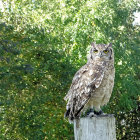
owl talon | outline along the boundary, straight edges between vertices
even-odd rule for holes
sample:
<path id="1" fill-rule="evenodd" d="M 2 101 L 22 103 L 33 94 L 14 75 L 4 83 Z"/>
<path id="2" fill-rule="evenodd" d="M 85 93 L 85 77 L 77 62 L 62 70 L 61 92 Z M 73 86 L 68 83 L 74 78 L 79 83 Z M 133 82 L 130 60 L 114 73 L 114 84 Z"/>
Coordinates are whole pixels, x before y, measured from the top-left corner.
<path id="1" fill-rule="evenodd" d="M 92 108 L 87 112 L 87 117 L 91 117 L 90 118 L 95 116 L 94 111 Z"/>
<path id="2" fill-rule="evenodd" d="M 98 111 L 100 112 L 94 111 L 94 114 L 99 115 L 103 115 L 104 114 L 102 110 Z"/>
<path id="3" fill-rule="evenodd" d="M 92 112 L 86 117 L 93 118 L 91 117 L 96 117 L 97 115 L 93 113 L 95 112 Z"/>

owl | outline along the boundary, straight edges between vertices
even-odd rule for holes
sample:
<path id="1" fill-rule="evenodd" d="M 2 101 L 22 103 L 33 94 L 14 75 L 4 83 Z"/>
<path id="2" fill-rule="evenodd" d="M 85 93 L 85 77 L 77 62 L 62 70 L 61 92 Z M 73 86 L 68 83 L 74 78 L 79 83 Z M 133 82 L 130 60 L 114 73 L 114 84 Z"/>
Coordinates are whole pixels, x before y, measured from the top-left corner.
<path id="1" fill-rule="evenodd" d="M 102 109 L 100 108 L 108 103 L 111 96 L 114 84 L 115 73 L 114 62 L 114 54 L 112 46 L 112 44 L 98 44 L 92 43 L 87 63 L 78 70 L 74 76 L 69 90 L 67 94 L 63 99 L 67 101 L 65 117 L 68 117 L 70 121 L 71 120 L 82 117 L 81 116 L 81 115 L 85 115 L 90 117 L 95 115 L 95 116 L 104 114 L 103 113 Z"/>

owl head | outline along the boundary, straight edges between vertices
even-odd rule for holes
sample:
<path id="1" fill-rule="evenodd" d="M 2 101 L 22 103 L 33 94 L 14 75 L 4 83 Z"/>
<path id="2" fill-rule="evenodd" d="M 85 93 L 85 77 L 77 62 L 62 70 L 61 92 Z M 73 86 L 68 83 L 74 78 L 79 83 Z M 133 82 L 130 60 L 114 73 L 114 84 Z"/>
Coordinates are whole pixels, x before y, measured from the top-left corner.
<path id="1" fill-rule="evenodd" d="M 111 60 L 113 57 L 113 52 L 112 43 L 106 44 L 98 44 L 92 43 L 91 46 L 90 53 L 89 57 L 91 57 L 88 59 L 92 60 L 107 61 Z"/>

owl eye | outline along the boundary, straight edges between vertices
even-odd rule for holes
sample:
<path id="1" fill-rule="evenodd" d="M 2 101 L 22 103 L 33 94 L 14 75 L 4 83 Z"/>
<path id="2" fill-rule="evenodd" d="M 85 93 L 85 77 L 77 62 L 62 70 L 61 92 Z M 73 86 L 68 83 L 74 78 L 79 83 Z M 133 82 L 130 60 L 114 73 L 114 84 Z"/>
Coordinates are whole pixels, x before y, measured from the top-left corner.
<path id="1" fill-rule="evenodd" d="M 95 50 L 92 52 L 97 53 L 98 53 L 98 50 Z"/>
<path id="2" fill-rule="evenodd" d="M 107 50 L 102 51 L 105 53 L 106 53 L 110 52 Z"/>

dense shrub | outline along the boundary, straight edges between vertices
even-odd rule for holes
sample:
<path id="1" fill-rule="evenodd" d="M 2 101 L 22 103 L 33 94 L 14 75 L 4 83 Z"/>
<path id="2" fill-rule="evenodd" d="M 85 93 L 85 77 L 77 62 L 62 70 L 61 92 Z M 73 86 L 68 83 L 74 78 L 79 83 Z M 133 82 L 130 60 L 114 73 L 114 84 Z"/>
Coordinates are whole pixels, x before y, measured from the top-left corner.
<path id="1" fill-rule="evenodd" d="M 115 62 L 116 74 L 114 91 L 109 104 L 102 109 L 108 113 L 114 113 L 117 121 L 117 140 L 128 139 L 137 140 L 140 134 L 139 126 L 140 124 L 139 116 L 140 106 L 140 97 L 139 93 L 140 83 L 140 78 L 139 67 L 140 63 L 139 56 L 140 52 L 139 41 L 140 34 L 139 30 L 140 26 L 133 26 L 134 17 L 133 15 L 136 10 L 138 10 L 138 3 L 130 0 L 119 1 L 117 0 L 108 0 L 104 1 L 100 0 L 63 0 L 59 1 L 53 0 L 40 1 L 34 0 L 30 1 L 26 0 L 22 1 L 20 0 L 11 2 L 7 1 L 3 1 L 4 10 L 0 14 L 1 19 L 0 22 L 0 139 L 5 140 L 57 140 L 69 140 L 73 139 L 73 126 L 68 123 L 63 117 L 65 110 L 65 104 L 63 98 L 67 92 L 71 83 L 72 78 L 74 74 L 82 65 L 86 63 L 86 55 L 91 42 L 102 43 L 107 43 L 112 42 L 115 50 Z"/>

